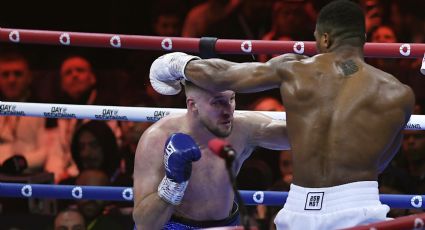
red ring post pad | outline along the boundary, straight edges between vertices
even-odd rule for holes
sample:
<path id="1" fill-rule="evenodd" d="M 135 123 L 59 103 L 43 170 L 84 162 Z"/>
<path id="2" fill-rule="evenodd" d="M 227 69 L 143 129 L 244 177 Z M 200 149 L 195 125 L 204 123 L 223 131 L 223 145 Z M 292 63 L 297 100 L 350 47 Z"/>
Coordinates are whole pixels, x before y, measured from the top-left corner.
<path id="1" fill-rule="evenodd" d="M 69 32 L 38 30 L 30 30 L 6 28 L 0 28 L 0 42 L 58 45 L 113 48 L 152 50 L 161 50 L 169 52 L 176 51 L 199 53 L 199 47 L 200 39 L 196 38 L 166 37 L 116 34 Z M 307 55 L 313 55 L 317 53 L 315 42 L 311 41 L 278 41 L 218 39 L 215 45 L 215 51 L 219 54 L 272 54 L 295 53 Z M 365 57 L 400 58 L 421 58 L 425 52 L 425 44 L 419 43 L 366 43 L 364 50 Z"/>
<path id="2" fill-rule="evenodd" d="M 376 223 L 345 229 L 346 230 L 399 230 L 415 229 L 413 230 L 425 229 L 425 213 L 421 213 L 423 214 L 418 214 L 407 216 L 402 217 L 391 220 Z"/>

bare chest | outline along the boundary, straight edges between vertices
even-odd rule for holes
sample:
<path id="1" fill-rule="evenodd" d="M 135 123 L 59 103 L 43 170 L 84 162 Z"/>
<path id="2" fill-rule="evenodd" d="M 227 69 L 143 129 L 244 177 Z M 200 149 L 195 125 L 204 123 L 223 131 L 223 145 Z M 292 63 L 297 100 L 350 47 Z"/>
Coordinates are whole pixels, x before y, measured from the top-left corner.
<path id="1" fill-rule="evenodd" d="M 213 155 L 213 153 L 202 151 L 202 156 L 200 160 L 192 164 L 192 173 L 182 203 L 175 211 L 178 215 L 191 219 L 199 220 L 218 219 L 226 218 L 232 207 L 234 197 L 227 173 L 224 161 L 217 156 Z M 224 212 L 217 212 L 217 210 L 221 210 Z"/>
<path id="2" fill-rule="evenodd" d="M 207 196 L 214 194 L 215 190 L 219 190 L 229 186 L 228 184 L 229 182 L 224 160 L 215 155 L 211 152 L 209 150 L 203 149 L 201 159 L 197 162 L 192 163 L 192 173 L 189 184 L 188 191 L 190 193 L 192 192 L 198 196 L 199 196 L 200 192 Z"/>

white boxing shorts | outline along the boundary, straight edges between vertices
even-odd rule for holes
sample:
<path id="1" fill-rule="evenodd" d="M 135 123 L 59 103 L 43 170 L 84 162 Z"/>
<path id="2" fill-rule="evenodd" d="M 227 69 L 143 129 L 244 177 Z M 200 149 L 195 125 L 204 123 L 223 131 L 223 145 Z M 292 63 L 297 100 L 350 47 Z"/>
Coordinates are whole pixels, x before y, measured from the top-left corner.
<path id="1" fill-rule="evenodd" d="M 386 220 L 386 216 L 389 210 L 388 206 L 381 203 L 379 199 L 378 183 L 375 181 L 364 181 L 350 183 L 332 187 L 318 188 L 308 188 L 302 187 L 292 184 L 291 185 L 287 200 L 284 206 L 277 215 L 274 221 L 278 230 L 288 229 L 292 230 L 296 230 L 300 229 L 305 230 L 324 229 L 328 230 L 346 228 Z"/>

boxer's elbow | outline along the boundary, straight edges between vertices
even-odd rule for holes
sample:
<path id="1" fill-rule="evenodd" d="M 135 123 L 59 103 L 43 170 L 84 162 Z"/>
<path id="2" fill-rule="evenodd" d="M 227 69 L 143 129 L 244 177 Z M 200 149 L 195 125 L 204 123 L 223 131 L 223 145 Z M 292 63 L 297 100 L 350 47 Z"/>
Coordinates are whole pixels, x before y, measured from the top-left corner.
<path id="1" fill-rule="evenodd" d="M 133 208 L 132 216 L 136 227 L 138 228 L 136 229 L 142 229 L 143 223 L 143 215 L 142 210 L 140 206 L 141 205 L 135 205 Z"/>
<path id="2" fill-rule="evenodd" d="M 154 192 L 148 195 L 143 199 L 139 200 L 137 196 L 135 196 L 135 201 L 132 214 L 135 225 L 138 230 L 141 229 L 143 230 L 148 229 L 162 229 L 164 225 L 170 218 L 174 210 L 174 206 L 169 204 L 165 202 L 158 196 L 156 192 Z"/>
<path id="3" fill-rule="evenodd" d="M 133 212 L 133 219 L 137 230 L 154 229 L 161 229 L 161 226 L 163 226 L 163 224 L 158 224 L 155 220 L 149 216 L 153 215 L 148 213 L 141 207 L 134 207 Z"/>
<path id="4" fill-rule="evenodd" d="M 149 219 L 147 215 L 150 213 L 148 213 L 149 208 L 145 206 L 143 200 L 136 201 L 138 200 L 136 198 L 135 201 L 132 214 L 135 225 L 137 228 L 138 229 L 145 229 L 148 225 L 149 224 L 148 221 Z"/>

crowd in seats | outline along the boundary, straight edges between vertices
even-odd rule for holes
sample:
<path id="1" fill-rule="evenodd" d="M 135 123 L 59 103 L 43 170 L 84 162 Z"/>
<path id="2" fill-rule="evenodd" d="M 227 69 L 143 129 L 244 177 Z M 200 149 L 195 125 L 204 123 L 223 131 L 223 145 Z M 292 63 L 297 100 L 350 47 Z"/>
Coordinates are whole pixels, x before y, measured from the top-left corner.
<path id="1" fill-rule="evenodd" d="M 110 49 L 16 45 L 3 44 L 0 48 L 0 101 L 55 103 L 67 104 L 181 108 L 185 107 L 185 95 L 167 96 L 161 95 L 154 91 L 149 82 L 149 67 L 153 60 L 165 52 L 159 51 L 121 50 Z M 62 184 L 132 186 L 134 155 L 139 138 L 151 123 L 124 121 L 95 121 L 71 119 L 50 119 L 31 117 L 0 116 L 0 165 L 25 160 L 25 166 L 9 173 L 31 174 L 48 171 L 53 174 L 55 183 Z M 161 0 L 157 1 L 143 1 L 144 7 L 140 13 L 133 8 L 125 15 L 136 20 L 128 25 L 123 18 L 107 21 L 100 27 L 92 28 L 88 25 L 76 25 L 64 24 L 65 28 L 56 28 L 61 30 L 115 33 L 127 33 L 171 37 L 196 37 L 209 36 L 232 39 L 254 39 L 292 41 L 313 40 L 317 12 L 329 0 L 194 0 L 190 1 Z M 425 17 L 423 13 L 424 5 L 423 1 L 379 0 L 356 0 L 365 10 L 368 42 L 391 43 L 425 43 Z M 410 194 L 425 194 L 425 131 L 406 130 L 402 146 L 396 157 L 383 172 L 380 178 L 381 193 Z M 288 191 L 292 178 L 291 151 L 272 151 L 258 148 L 241 169 L 238 180 L 241 189 Z M 83 204 L 72 201 L 58 202 L 58 216 L 50 223 L 51 228 L 74 221 L 85 229 L 95 229 L 95 225 L 105 224 L 112 227 L 116 223 L 131 222 L 130 211 L 125 211 L 132 204 L 110 203 L 106 204 L 88 203 L 97 213 L 87 213 Z M 425 80 L 419 71 L 422 59 L 400 59 L 366 58 L 368 63 L 393 75 L 402 82 L 413 87 L 417 100 L 416 114 L 422 114 L 425 106 Z M 261 93 L 237 95 L 237 109 L 265 111 L 285 111 L 277 91 L 270 91 Z M 260 206 L 249 210 L 265 230 L 273 228 L 271 221 L 276 211 L 273 207 Z M 234 61 L 268 61 L 273 55 L 219 55 Z M 421 211 L 393 209 L 390 214 L 395 217 Z M 126 213 L 127 220 L 115 218 Z M 254 183 L 253 176 L 258 177 L 261 183 Z M 50 27 L 37 29 L 55 28 L 52 24 Z M 94 180 L 86 180 L 88 176 Z"/>
<path id="2" fill-rule="evenodd" d="M 395 158 L 380 175 L 380 193 L 399 194 L 416 194 L 421 195 L 425 194 L 425 131 L 421 130 L 404 130 L 404 134 L 402 144 L 398 154 L 397 154 Z M 394 217 L 396 217 L 421 212 L 421 209 L 409 209 L 405 210 L 401 209 L 392 209 L 390 213 Z M 424 105 L 418 102 L 415 108 L 415 115 L 424 114 L 423 111 Z"/>
<path id="3" fill-rule="evenodd" d="M 12 116 L 0 116 L 0 164 L 4 164 L 4 162 L 17 156 L 23 156 L 26 160 L 27 169 L 23 169 L 27 173 L 46 170 L 49 171 L 56 171 L 55 165 L 49 163 L 53 153 L 50 148 L 48 136 L 45 127 L 46 122 L 44 118 Z M 31 84 L 33 78 L 29 63 L 23 56 L 18 53 L 9 52 L 0 54 L 0 101 L 33 102 L 39 101 L 31 88 Z"/>

